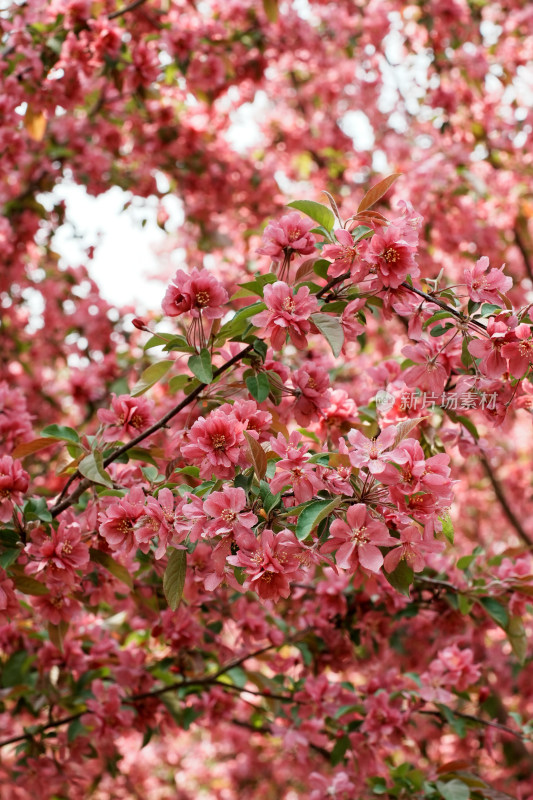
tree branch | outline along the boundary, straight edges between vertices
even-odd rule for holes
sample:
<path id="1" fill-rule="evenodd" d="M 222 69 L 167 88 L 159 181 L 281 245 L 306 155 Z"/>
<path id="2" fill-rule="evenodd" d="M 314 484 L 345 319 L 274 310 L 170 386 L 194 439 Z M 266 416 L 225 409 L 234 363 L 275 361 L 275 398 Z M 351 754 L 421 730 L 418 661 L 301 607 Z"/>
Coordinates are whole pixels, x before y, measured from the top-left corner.
<path id="1" fill-rule="evenodd" d="M 529 546 L 533 546 L 533 541 L 525 530 L 509 504 L 501 485 L 494 473 L 486 457 L 481 453 L 480 460 L 491 483 L 495 494 L 507 518 L 521 540 Z"/>
<path id="2" fill-rule="evenodd" d="M 119 17 L 124 14 L 134 10 L 144 4 L 147 0 L 134 0 L 130 4 L 121 9 L 115 11 L 109 14 L 107 19 L 112 20 Z"/>
<path id="3" fill-rule="evenodd" d="M 105 468 L 123 454 L 162 428 L 175 416 L 194 401 L 209 384 L 201 383 L 179 403 L 149 428 L 127 443 L 118 448 L 105 458 L 103 463 Z M 63 500 L 59 499 L 50 510 L 51 516 L 56 517 L 75 502 L 92 483 L 89 479 L 83 479 L 75 490 Z M 253 345 L 251 344 L 227 361 L 213 373 L 213 381 L 253 350 Z M 82 477 L 77 469 L 75 474 L 69 478 L 67 485 L 62 491 L 60 497 L 64 494 L 66 488 L 77 478 Z"/>

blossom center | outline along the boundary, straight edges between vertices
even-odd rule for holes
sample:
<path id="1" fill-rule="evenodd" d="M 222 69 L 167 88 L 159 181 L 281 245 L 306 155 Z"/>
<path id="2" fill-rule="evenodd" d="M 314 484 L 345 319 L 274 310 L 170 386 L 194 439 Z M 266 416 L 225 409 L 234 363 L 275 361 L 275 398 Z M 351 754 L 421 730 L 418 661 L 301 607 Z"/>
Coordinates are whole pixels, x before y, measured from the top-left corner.
<path id="1" fill-rule="evenodd" d="M 197 305 L 202 307 L 208 305 L 210 301 L 210 296 L 209 292 L 205 291 L 199 291 L 196 295 L 196 299 Z"/>
<path id="2" fill-rule="evenodd" d="M 236 512 L 230 509 L 223 509 L 220 515 L 223 521 L 228 523 L 234 521 L 236 518 Z"/>
<path id="3" fill-rule="evenodd" d="M 296 307 L 296 304 L 294 299 L 289 297 L 287 297 L 283 302 L 282 306 L 283 310 L 289 312 L 289 313 L 293 313 Z"/>
<path id="4" fill-rule="evenodd" d="M 383 252 L 383 257 L 387 263 L 396 263 L 400 257 L 398 252 L 394 247 L 389 247 Z"/>
<path id="5" fill-rule="evenodd" d="M 216 434 L 212 436 L 212 445 L 214 449 L 224 449 L 226 445 L 226 438 L 224 434 Z"/>
<path id="6" fill-rule="evenodd" d="M 363 544 L 368 542 L 368 536 L 364 534 L 368 526 L 361 526 L 353 531 L 352 537 L 354 541 L 358 544 Z"/>

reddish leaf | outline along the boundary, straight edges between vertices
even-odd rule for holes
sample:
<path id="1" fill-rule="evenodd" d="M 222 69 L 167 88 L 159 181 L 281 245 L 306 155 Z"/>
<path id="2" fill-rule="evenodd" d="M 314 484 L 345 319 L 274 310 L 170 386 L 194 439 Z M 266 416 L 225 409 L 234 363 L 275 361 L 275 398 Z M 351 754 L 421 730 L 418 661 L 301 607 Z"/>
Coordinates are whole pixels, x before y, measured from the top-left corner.
<path id="1" fill-rule="evenodd" d="M 382 180 L 368 191 L 364 196 L 357 210 L 358 215 L 362 211 L 364 211 L 374 205 L 388 190 L 400 175 L 402 173 L 393 173 L 393 174 Z"/>

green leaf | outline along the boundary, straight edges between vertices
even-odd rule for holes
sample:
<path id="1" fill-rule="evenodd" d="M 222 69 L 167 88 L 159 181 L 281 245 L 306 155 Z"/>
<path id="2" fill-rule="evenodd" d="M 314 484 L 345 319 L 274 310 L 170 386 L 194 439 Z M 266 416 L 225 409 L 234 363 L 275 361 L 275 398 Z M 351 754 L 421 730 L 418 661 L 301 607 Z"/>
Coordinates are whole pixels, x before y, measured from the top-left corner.
<path id="1" fill-rule="evenodd" d="M 4 551 L 0 556 L 0 567 L 6 571 L 17 559 L 21 551 L 17 548 L 15 549 L 9 549 Z"/>
<path id="2" fill-rule="evenodd" d="M 133 398 L 143 394 L 160 380 L 170 369 L 175 362 L 172 360 L 163 360 L 150 365 L 150 366 L 145 369 L 130 393 Z"/>
<path id="3" fill-rule="evenodd" d="M 469 614 L 473 606 L 475 601 L 471 598 L 466 595 L 459 593 L 457 597 L 459 611 L 464 615 Z"/>
<path id="4" fill-rule="evenodd" d="M 472 555 L 467 555 L 459 558 L 456 565 L 458 569 L 463 570 L 461 571 L 466 571 L 476 559 L 478 557 L 474 554 L 470 554 Z"/>
<path id="5" fill-rule="evenodd" d="M 106 569 L 118 579 L 130 588 L 133 588 L 133 579 L 127 568 L 117 562 L 107 553 L 94 548 L 90 548 L 89 553 L 91 561 L 100 565 Z"/>
<path id="6" fill-rule="evenodd" d="M 25 683 L 25 677 L 37 655 L 30 656 L 26 650 L 19 650 L 10 656 L 1 669 L 1 682 L 3 687 L 7 688 Z"/>
<path id="7" fill-rule="evenodd" d="M 265 402 L 270 392 L 270 385 L 268 377 L 264 372 L 261 372 L 247 378 L 246 379 L 246 385 L 253 398 L 259 403 Z"/>
<path id="8" fill-rule="evenodd" d="M 449 513 L 446 513 L 445 515 L 439 518 L 442 524 L 442 530 L 443 534 L 449 543 L 453 545 L 454 541 L 454 528 L 452 520 Z"/>
<path id="9" fill-rule="evenodd" d="M 36 498 L 30 498 L 24 506 L 24 516 L 26 520 L 39 519 L 45 522 L 52 522 L 52 516 L 48 508 L 45 498 L 41 497 Z"/>
<path id="10" fill-rule="evenodd" d="M 9 575 L 14 584 L 16 589 L 22 593 L 34 596 L 42 596 L 50 594 L 48 588 L 42 583 L 26 575 Z"/>
<path id="11" fill-rule="evenodd" d="M 441 796 L 446 800 L 469 800 L 470 794 L 470 789 L 464 782 L 458 779 L 453 779 L 448 782 L 437 781 L 436 784 L 438 790 Z"/>
<path id="12" fill-rule="evenodd" d="M 414 572 L 411 567 L 409 567 L 405 560 L 401 560 L 395 570 L 391 573 L 383 572 L 387 580 L 395 589 L 408 598 L 410 597 L 410 587 L 414 580 Z"/>
<path id="13" fill-rule="evenodd" d="M 343 761 L 345 754 L 350 744 L 350 738 L 346 735 L 342 735 L 336 742 L 331 752 L 330 759 L 332 766 L 336 766 Z"/>
<path id="14" fill-rule="evenodd" d="M 168 385 L 170 392 L 174 394 L 182 389 L 186 386 L 190 379 L 187 375 L 178 375 L 171 378 Z"/>
<path id="15" fill-rule="evenodd" d="M 168 562 L 163 579 L 163 589 L 169 606 L 174 612 L 178 607 L 182 596 L 185 583 L 186 571 L 186 550 L 175 550 L 170 548 Z"/>
<path id="16" fill-rule="evenodd" d="M 175 335 L 168 333 L 159 333 L 151 336 L 144 346 L 145 351 L 154 347 L 159 346 L 163 346 L 175 339 Z"/>
<path id="17" fill-rule="evenodd" d="M 265 310 L 266 306 L 264 302 L 257 302 L 240 310 L 226 323 L 221 328 L 216 338 L 216 344 L 220 345 L 229 339 L 241 336 L 250 324 L 248 318 Z"/>
<path id="18" fill-rule="evenodd" d="M 519 616 L 511 616 L 506 631 L 513 652 L 520 664 L 524 664 L 527 653 L 527 638 L 522 618 Z"/>
<path id="19" fill-rule="evenodd" d="M 339 357 L 344 341 L 344 334 L 342 326 L 338 318 L 322 313 L 315 313 L 310 316 L 312 321 L 326 339 L 330 345 L 334 356 Z"/>
<path id="20" fill-rule="evenodd" d="M 465 738 L 467 731 L 466 721 L 462 718 L 455 715 L 452 709 L 445 705 L 440 703 L 435 704 L 452 729 L 460 738 Z"/>
<path id="21" fill-rule="evenodd" d="M 314 263 L 313 270 L 318 276 L 326 280 L 328 279 L 328 270 L 331 265 L 331 262 L 325 259 L 319 259 Z"/>
<path id="22" fill-rule="evenodd" d="M 438 337 L 444 334 L 455 327 L 450 323 L 443 326 L 441 325 L 435 325 L 430 331 L 430 335 L 433 337 Z"/>
<path id="23" fill-rule="evenodd" d="M 258 276 L 251 281 L 246 282 L 242 284 L 237 284 L 241 287 L 241 291 L 232 296 L 231 300 L 239 299 L 251 295 L 258 295 L 263 298 L 264 288 L 267 284 L 273 283 L 277 281 L 277 276 L 273 273 L 269 272 Z M 257 311 L 252 312 L 257 314 Z"/>
<path id="24" fill-rule="evenodd" d="M 321 225 L 327 230 L 332 231 L 335 223 L 335 217 L 331 209 L 324 205 L 311 200 L 297 200 L 288 204 L 288 207 L 297 209 Z"/>
<path id="25" fill-rule="evenodd" d="M 468 349 L 468 346 L 471 340 L 471 337 L 464 336 L 462 343 L 462 351 L 461 360 L 463 364 L 467 368 L 471 366 L 475 359 L 473 357 Z"/>
<path id="26" fill-rule="evenodd" d="M 54 424 L 49 426 L 48 426 L 42 430 L 42 436 L 50 438 L 68 441 L 75 443 L 79 443 L 80 439 L 78 434 L 74 429 L 67 426 L 59 426 Z"/>
<path id="27" fill-rule="evenodd" d="M 486 610 L 489 615 L 498 625 L 504 629 L 506 629 L 509 623 L 509 618 L 507 610 L 499 601 L 492 597 L 482 597 L 478 599 L 479 604 Z"/>
<path id="28" fill-rule="evenodd" d="M 81 474 L 89 480 L 95 483 L 103 485 L 109 488 L 113 488 L 113 483 L 111 478 L 104 469 L 103 464 L 103 458 L 101 452 L 95 451 L 84 458 L 78 466 L 78 469 Z"/>
<path id="29" fill-rule="evenodd" d="M 336 509 L 344 499 L 339 496 L 332 499 L 328 499 L 310 502 L 307 506 L 303 508 L 298 517 L 296 528 L 296 538 L 301 541 L 305 539 L 317 525 Z"/>
<path id="30" fill-rule="evenodd" d="M 206 348 L 203 348 L 199 355 L 194 355 L 189 358 L 188 363 L 189 368 L 198 380 L 205 384 L 209 384 L 213 379 L 213 373 L 211 361 L 211 356 L 209 352 Z"/>
<path id="31" fill-rule="evenodd" d="M 78 718 L 73 721 L 69 726 L 67 732 L 67 737 L 68 743 L 72 743 L 78 736 L 86 734 L 88 731 L 87 729 L 81 721 L 82 720 Z"/>

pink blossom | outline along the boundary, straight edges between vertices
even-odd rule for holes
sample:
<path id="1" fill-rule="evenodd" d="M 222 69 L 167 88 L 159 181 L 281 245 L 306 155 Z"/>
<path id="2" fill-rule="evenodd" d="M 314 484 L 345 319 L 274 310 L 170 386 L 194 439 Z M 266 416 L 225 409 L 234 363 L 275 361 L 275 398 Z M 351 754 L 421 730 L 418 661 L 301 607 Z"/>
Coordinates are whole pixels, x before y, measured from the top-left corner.
<path id="1" fill-rule="evenodd" d="M 29 474 L 23 469 L 20 460 L 14 460 L 11 456 L 5 455 L 0 458 L 0 521 L 6 522 L 11 519 L 14 509 L 14 504 L 20 505 L 23 500 L 23 494 L 27 491 L 29 484 Z"/>
<path id="2" fill-rule="evenodd" d="M 357 468 L 366 467 L 370 473 L 384 483 L 389 484 L 398 482 L 400 476 L 397 470 L 393 467 L 391 462 L 402 464 L 407 461 L 407 455 L 399 448 L 392 449 L 397 433 L 396 426 L 389 426 L 383 430 L 376 439 L 369 439 L 357 430 L 352 430 L 348 435 L 348 440 L 354 449 L 349 452 L 350 463 Z"/>
<path id="3" fill-rule="evenodd" d="M 321 410 L 329 406 L 330 385 L 329 376 L 326 370 L 314 363 L 309 362 L 292 373 L 292 383 L 295 390 L 297 399 L 293 407 L 293 411 L 297 422 L 305 428 L 316 417 L 320 415 Z"/>
<path id="4" fill-rule="evenodd" d="M 443 391 L 448 379 L 448 370 L 438 361 L 438 346 L 432 342 L 431 346 L 427 341 L 420 341 L 415 345 L 407 345 L 402 350 L 403 355 L 415 362 L 417 366 L 409 366 L 403 374 L 406 385 L 439 395 Z"/>
<path id="5" fill-rule="evenodd" d="M 49 536 L 43 528 L 36 529 L 32 535 L 32 542 L 25 546 L 25 552 L 33 557 L 25 567 L 25 572 L 30 575 L 39 574 L 46 570 L 45 577 L 47 583 L 55 583 L 73 585 L 77 579 L 76 571 L 86 566 L 89 561 L 89 547 L 81 541 L 81 530 L 78 524 L 61 522 L 57 530 L 52 528 Z"/>
<path id="6" fill-rule="evenodd" d="M 154 556 L 157 560 L 163 558 L 170 543 L 175 544 L 174 539 L 175 533 L 174 526 L 175 522 L 174 497 L 169 488 L 162 488 L 158 493 L 157 499 L 149 495 L 146 503 L 145 512 L 136 522 L 134 528 L 134 535 L 137 542 L 141 547 L 151 543 L 156 536 L 158 543 Z"/>
<path id="7" fill-rule="evenodd" d="M 483 256 L 476 263 L 472 269 L 468 268 L 464 270 L 465 281 L 470 298 L 475 302 L 481 303 L 482 302 L 494 303 L 499 305 L 501 302 L 500 292 L 504 294 L 511 289 L 513 283 L 512 278 L 503 274 L 503 266 L 499 269 L 492 269 L 487 273 L 489 266 L 489 257 Z"/>
<path id="8" fill-rule="evenodd" d="M 322 552 L 332 552 L 336 549 L 336 562 L 339 567 L 354 572 L 359 565 L 364 569 L 377 574 L 383 564 L 383 557 L 379 547 L 391 546 L 397 542 L 389 535 L 387 526 L 371 517 L 365 504 L 361 503 L 350 506 L 346 514 L 346 522 L 336 518 L 332 523 L 330 529 L 330 537 L 322 548 Z"/>
<path id="9" fill-rule="evenodd" d="M 222 317 L 225 312 L 223 307 L 228 301 L 228 293 L 220 282 L 205 269 L 199 270 L 194 267 L 190 275 L 179 269 L 169 287 L 162 302 L 162 309 L 167 316 L 177 316 L 183 313 L 189 313 L 193 317 L 200 317 L 201 315 L 210 320 Z"/>
<path id="10" fill-rule="evenodd" d="M 515 328 L 513 332 L 517 340 L 503 345 L 501 352 L 502 356 L 509 360 L 509 372 L 516 377 L 523 377 L 533 363 L 533 346 L 532 329 L 529 325 L 522 323 Z"/>
<path id="11" fill-rule="evenodd" d="M 507 363 L 506 359 L 502 354 L 502 348 L 509 340 L 510 328 L 507 322 L 502 320 L 491 317 L 488 322 L 487 327 L 487 333 L 489 338 L 475 339 L 468 344 L 468 351 L 476 358 L 482 358 L 479 367 L 480 371 L 489 378 L 499 378 L 503 373 L 507 371 Z"/>
<path id="12" fill-rule="evenodd" d="M 360 298 L 349 302 L 343 311 L 340 318 L 340 322 L 343 328 L 344 338 L 343 353 L 345 350 L 346 343 L 355 341 L 360 334 L 365 330 L 365 326 L 358 315 L 359 311 L 364 308 L 366 302 L 365 298 Z"/>
<path id="13" fill-rule="evenodd" d="M 268 255 L 275 261 L 281 261 L 286 254 L 295 253 L 302 255 L 308 255 L 315 252 L 315 238 L 309 231 L 316 225 L 312 221 L 305 219 L 297 212 L 293 211 L 283 216 L 277 221 L 269 222 L 263 234 L 263 245 L 256 251 L 260 254 Z"/>
<path id="14" fill-rule="evenodd" d="M 117 396 L 112 393 L 112 409 L 99 409 L 97 413 L 98 418 L 106 427 L 102 436 L 105 442 L 120 440 L 130 437 L 134 437 L 152 425 L 153 421 L 151 410 L 152 405 L 145 397 L 134 398 L 128 395 Z"/>
<path id="15" fill-rule="evenodd" d="M 250 321 L 258 327 L 264 327 L 266 337 L 270 339 L 273 350 L 280 350 L 286 342 L 287 332 L 292 342 L 299 350 L 307 346 L 306 336 L 310 330 L 309 316 L 318 310 L 318 303 L 315 297 L 310 295 L 310 291 L 307 286 L 301 287 L 294 296 L 286 282 L 278 281 L 273 284 L 267 285 L 264 290 L 264 299 L 268 309 L 253 316 Z"/>
<path id="16" fill-rule="evenodd" d="M 361 258 L 369 264 L 375 271 L 381 285 L 386 287 L 397 288 L 406 278 L 408 274 L 412 277 L 418 277 L 420 272 L 414 258 L 416 251 L 416 246 L 402 238 L 402 231 L 392 224 L 385 228 L 380 228 L 371 239 L 361 242 L 360 249 Z"/>
<path id="17" fill-rule="evenodd" d="M 272 415 L 267 411 L 260 409 L 254 400 L 242 400 L 238 399 L 231 405 L 228 403 L 221 405 L 219 409 L 231 414 L 240 422 L 244 425 L 244 428 L 251 436 L 259 441 L 265 441 L 268 437 L 268 432 L 272 423 Z"/>
<path id="18" fill-rule="evenodd" d="M 19 604 L 15 592 L 15 588 L 13 583 L 8 577 L 4 570 L 0 567 L 0 621 L 4 622 L 6 618 L 8 619 L 14 616 L 19 610 Z"/>
<path id="19" fill-rule="evenodd" d="M 182 453 L 184 457 L 200 467 L 200 477 L 207 479 L 214 475 L 218 478 L 225 479 L 234 477 L 236 465 L 246 465 L 246 456 L 245 452 L 246 442 L 243 432 L 246 427 L 231 414 L 226 413 L 220 409 L 215 409 L 208 417 L 198 419 L 192 427 L 189 433 L 189 443 L 182 447 Z"/>
<path id="20" fill-rule="evenodd" d="M 231 564 L 245 569 L 247 577 L 242 587 L 255 591 L 261 599 L 275 601 L 281 598 L 287 598 L 290 594 L 290 581 L 299 580 L 303 575 L 301 565 L 303 550 L 292 531 L 286 529 L 276 533 L 269 529 L 263 529 L 259 540 L 255 540 L 254 550 L 240 550 L 236 556 L 228 556 L 227 561 Z"/>
<path id="21" fill-rule="evenodd" d="M 405 560 L 408 566 L 412 568 L 414 572 L 419 572 L 423 570 L 425 566 L 425 555 L 440 552 L 444 549 L 444 543 L 433 540 L 424 540 L 420 531 L 416 526 L 412 525 L 403 529 L 400 533 L 400 544 L 388 553 L 385 557 L 384 562 L 384 566 L 387 572 L 393 572 L 399 564 L 401 560 Z M 398 543 L 398 540 L 394 539 L 394 543 Z"/>
<path id="22" fill-rule="evenodd" d="M 128 555 L 132 554 L 138 547 L 144 552 L 148 552 L 149 546 L 145 543 L 137 541 L 135 534 L 135 525 L 145 511 L 145 496 L 143 490 L 139 487 L 133 487 L 128 495 L 109 506 L 105 512 L 99 515 L 99 532 L 106 541 L 113 552 Z"/>
<path id="23" fill-rule="evenodd" d="M 288 441 L 280 434 L 277 439 L 271 438 L 271 448 L 278 454 L 284 456 L 276 465 L 276 473 L 270 483 L 271 492 L 276 493 L 282 490 L 284 486 L 290 486 L 298 503 L 305 502 L 312 499 L 317 492 L 324 488 L 324 484 L 319 478 L 316 471 L 316 465 L 306 463 L 306 453 L 309 448 L 308 444 L 298 447 L 302 437 L 298 432 L 292 432 Z"/>
<path id="24" fill-rule="evenodd" d="M 247 535 L 258 521 L 257 515 L 244 511 L 247 504 L 246 494 L 242 488 L 225 487 L 224 491 L 212 492 L 204 501 L 203 505 L 204 511 L 213 519 L 207 525 L 204 536 L 212 536 L 233 534 L 238 538 L 240 533 Z"/>
<path id="25" fill-rule="evenodd" d="M 328 269 L 328 276 L 332 278 L 338 277 L 344 273 L 349 272 L 357 255 L 357 249 L 350 232 L 341 228 L 334 231 L 338 244 L 328 244 L 323 247 L 321 253 L 322 257 L 326 259 L 331 259 L 333 263 Z"/>
<path id="26" fill-rule="evenodd" d="M 175 515 L 175 528 L 179 537 L 179 541 L 183 541 L 188 535 L 192 542 L 196 541 L 203 536 L 207 526 L 208 518 L 203 507 L 203 502 L 201 498 L 188 492 L 182 500 L 177 503 Z"/>

